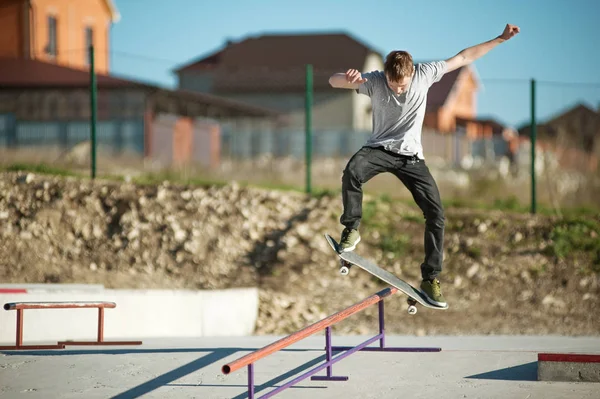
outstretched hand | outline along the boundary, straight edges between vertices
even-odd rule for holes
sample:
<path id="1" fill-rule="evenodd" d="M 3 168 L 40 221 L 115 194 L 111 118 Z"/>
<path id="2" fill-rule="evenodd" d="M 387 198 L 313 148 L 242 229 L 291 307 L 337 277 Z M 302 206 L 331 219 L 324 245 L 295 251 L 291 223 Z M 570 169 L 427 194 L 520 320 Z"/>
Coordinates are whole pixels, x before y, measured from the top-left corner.
<path id="1" fill-rule="evenodd" d="M 352 83 L 356 83 L 361 84 L 367 81 L 367 79 L 363 78 L 361 73 L 358 70 L 354 69 L 349 69 L 345 74 L 347 82 Z"/>
<path id="2" fill-rule="evenodd" d="M 520 32 L 520 28 L 519 27 L 515 25 L 507 24 L 503 32 L 500 36 L 501 39 L 508 40 L 516 35 Z"/>

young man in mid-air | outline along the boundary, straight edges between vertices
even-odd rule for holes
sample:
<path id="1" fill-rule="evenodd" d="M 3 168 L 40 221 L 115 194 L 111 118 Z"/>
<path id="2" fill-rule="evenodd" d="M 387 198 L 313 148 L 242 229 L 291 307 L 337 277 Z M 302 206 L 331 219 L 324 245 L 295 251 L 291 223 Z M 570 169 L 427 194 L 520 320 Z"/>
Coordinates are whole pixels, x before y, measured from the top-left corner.
<path id="1" fill-rule="evenodd" d="M 373 132 L 365 145 L 352 156 L 344 170 L 342 180 L 343 213 L 340 218 L 341 224 L 345 226 L 341 236 L 340 247 L 341 252 L 353 251 L 360 240 L 358 229 L 362 214 L 362 185 L 380 173 L 389 172 L 398 177 L 411 193 L 416 203 L 424 213 L 425 221 L 424 243 L 425 257 L 421 267 L 422 281 L 420 288 L 432 304 L 443 307 L 448 306 L 441 291 L 438 277 L 442 269 L 444 230 L 444 213 L 437 185 L 425 163 L 421 141 L 422 126 L 425 114 L 427 94 L 432 84 L 439 81 L 444 74 L 469 64 L 486 54 L 493 48 L 519 33 L 519 27 L 508 24 L 501 35 L 491 40 L 465 49 L 447 60 L 423 63 L 414 65 L 411 54 L 404 51 L 393 51 L 386 56 L 384 70 L 361 74 L 357 69 L 350 69 L 346 72 L 334 74 L 329 80 L 331 86 L 335 88 L 353 89 L 372 98 Z"/>

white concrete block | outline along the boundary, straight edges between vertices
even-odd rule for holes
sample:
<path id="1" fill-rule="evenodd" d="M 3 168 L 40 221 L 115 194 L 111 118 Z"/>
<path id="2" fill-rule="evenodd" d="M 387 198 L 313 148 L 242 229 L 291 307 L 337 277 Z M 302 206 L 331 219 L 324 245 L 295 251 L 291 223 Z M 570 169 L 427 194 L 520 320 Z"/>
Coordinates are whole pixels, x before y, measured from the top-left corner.
<path id="1" fill-rule="evenodd" d="M 104 336 L 105 341 L 124 339 L 133 340 L 154 337 L 185 337 L 249 335 L 253 332 L 258 314 L 258 290 L 254 288 L 208 291 L 162 290 L 124 290 L 60 291 L 56 289 L 45 291 L 37 290 L 20 294 L 0 294 L 0 305 L 11 302 L 101 301 L 116 302 L 116 309 L 105 309 Z M 97 335 L 98 309 L 29 309 L 24 311 L 24 328 L 23 343 L 42 343 L 67 340 L 95 340 Z M 0 343 L 4 345 L 15 345 L 16 311 L 0 310 Z"/>

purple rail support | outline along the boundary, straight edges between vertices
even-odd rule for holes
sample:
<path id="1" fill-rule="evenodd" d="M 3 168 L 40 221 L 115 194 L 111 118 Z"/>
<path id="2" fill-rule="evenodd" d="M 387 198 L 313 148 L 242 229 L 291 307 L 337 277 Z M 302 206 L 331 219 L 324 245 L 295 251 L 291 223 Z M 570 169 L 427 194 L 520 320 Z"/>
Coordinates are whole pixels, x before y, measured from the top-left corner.
<path id="1" fill-rule="evenodd" d="M 384 303 L 385 302 L 381 301 L 378 303 L 379 317 L 379 332 L 381 336 L 380 343 L 380 347 L 381 349 L 385 348 L 385 338 L 384 317 Z"/>
<path id="2" fill-rule="evenodd" d="M 251 363 L 248 366 L 248 399 L 254 399 L 254 365 L 255 364 Z"/>
<path id="3" fill-rule="evenodd" d="M 317 332 L 325 329 L 326 347 L 326 361 L 286 383 L 263 395 L 258 399 L 267 399 L 309 377 L 313 380 L 322 381 L 347 381 L 349 377 L 334 376 L 332 372 L 332 365 L 358 351 L 421 352 L 440 352 L 442 348 L 396 347 L 386 347 L 385 337 L 384 308 L 383 299 L 397 292 L 397 288 L 389 287 L 345 309 L 306 327 L 275 342 L 222 366 L 222 372 L 227 375 L 245 366 L 248 366 L 248 399 L 255 399 L 254 370 L 254 363 L 261 359 Z M 331 326 L 362 310 L 378 302 L 379 318 L 379 334 L 354 347 L 332 347 Z M 313 376 L 317 373 L 326 369 L 326 376 Z M 378 346 L 368 347 L 376 341 L 380 341 Z M 333 351 L 343 351 L 343 353 L 333 356 Z"/>
<path id="4" fill-rule="evenodd" d="M 339 355 L 327 362 L 326 362 L 299 376 L 285 384 L 262 396 L 258 399 L 265 399 L 269 398 L 286 389 L 294 385 L 312 375 L 322 370 L 360 350 L 364 347 L 376 341 L 380 338 L 380 335 L 376 335 L 366 341 L 342 354 Z M 249 395 L 249 399 L 252 399 Z"/>
<path id="5" fill-rule="evenodd" d="M 385 347 L 385 337 L 384 304 L 383 300 L 378 302 L 379 314 L 379 347 L 365 347 L 360 351 L 372 351 L 395 352 L 440 352 L 442 348 L 436 347 Z M 338 346 L 336 347 L 331 347 L 331 351 L 346 351 L 354 348 L 350 346 Z"/>
<path id="6" fill-rule="evenodd" d="M 315 376 L 311 377 L 311 380 L 322 381 L 347 381 L 349 377 L 345 376 L 332 376 L 332 367 L 331 363 L 332 357 L 331 334 L 331 328 L 327 326 L 325 336 L 326 334 L 326 363 L 330 365 L 327 366 L 327 376 Z"/>

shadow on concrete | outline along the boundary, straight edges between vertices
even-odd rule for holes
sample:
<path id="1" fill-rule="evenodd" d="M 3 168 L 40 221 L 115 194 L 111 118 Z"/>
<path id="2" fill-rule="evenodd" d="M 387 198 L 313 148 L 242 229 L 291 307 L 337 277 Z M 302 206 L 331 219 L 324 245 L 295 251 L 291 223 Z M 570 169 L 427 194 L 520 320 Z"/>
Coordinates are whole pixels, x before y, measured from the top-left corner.
<path id="1" fill-rule="evenodd" d="M 236 349 L 229 348 L 216 350 L 202 357 L 139 385 L 128 390 L 122 393 L 112 397 L 112 399 L 127 399 L 140 397 L 168 384 L 169 383 L 201 369 L 214 363 L 219 361 L 236 352 Z"/>
<path id="2" fill-rule="evenodd" d="M 277 384 L 281 384 L 289 378 L 294 377 L 304 371 L 308 371 L 308 369 L 323 363 L 326 359 L 325 355 L 322 355 L 303 364 L 262 384 L 257 384 L 255 380 L 255 387 L 254 389 L 255 395 L 269 388 L 276 388 L 282 386 Z M 247 390 L 247 385 L 219 385 L 189 384 L 168 384 L 168 386 L 189 387 L 213 387 L 217 386 L 226 387 L 241 387 L 245 388 L 245 392 L 232 398 L 233 399 L 244 399 L 248 397 Z M 288 389 L 325 389 L 328 387 L 322 386 L 308 386 L 294 385 Z M 305 381 L 309 381 L 309 376 Z"/>
<path id="3" fill-rule="evenodd" d="M 164 386 L 175 386 L 195 388 L 220 386 L 225 387 L 236 387 L 240 385 L 233 385 L 171 384 L 175 381 L 208 366 L 223 360 L 238 352 L 251 352 L 260 348 L 242 348 L 235 347 L 231 348 L 169 348 L 163 349 L 159 348 L 137 349 L 103 349 L 63 350 L 15 351 L 5 351 L 4 355 L 19 356 L 54 356 L 77 355 L 126 355 L 161 353 L 206 353 L 205 355 L 188 363 L 112 397 L 112 399 L 127 399 L 138 398 Z M 324 354 L 260 385 L 255 385 L 255 393 L 270 388 L 275 388 L 283 381 L 326 360 Z M 314 351 L 323 352 L 323 348 L 317 349 L 288 349 L 279 350 L 283 352 L 307 352 Z M 247 391 L 233 398 L 240 399 L 247 397 Z M 305 387 L 296 385 L 290 388 L 305 388 L 310 389 L 326 387 Z M 237 372 L 246 372 L 245 368 Z"/>
<path id="4" fill-rule="evenodd" d="M 500 380 L 509 381 L 537 381 L 537 377 L 538 367 L 537 362 L 532 362 L 524 364 L 483 373 L 465 377 L 465 378 L 474 379 Z"/>
<path id="5" fill-rule="evenodd" d="M 238 347 L 216 348 L 172 348 L 124 349 L 103 349 L 99 346 L 96 346 L 97 349 L 78 349 L 38 350 L 0 351 L 0 354 L 7 356 L 57 356 L 80 355 L 104 355 L 108 354 L 112 355 L 133 354 L 171 353 L 191 353 L 198 352 L 229 351 L 233 353 L 240 351 L 252 352 L 261 348 L 244 348 Z M 324 348 L 291 349 L 288 348 L 280 350 L 280 352 L 297 352 L 324 351 Z"/>

